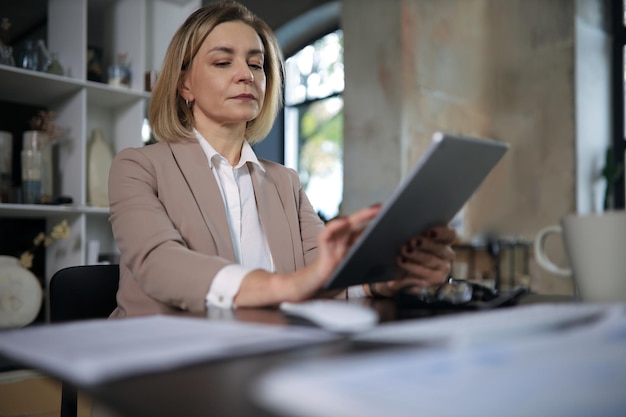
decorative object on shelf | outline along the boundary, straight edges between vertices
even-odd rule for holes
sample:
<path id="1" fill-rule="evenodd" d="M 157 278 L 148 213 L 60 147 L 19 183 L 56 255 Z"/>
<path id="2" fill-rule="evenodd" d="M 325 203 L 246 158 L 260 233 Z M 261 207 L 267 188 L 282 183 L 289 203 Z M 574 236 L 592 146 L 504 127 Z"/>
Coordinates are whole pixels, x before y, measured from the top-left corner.
<path id="1" fill-rule="evenodd" d="M 21 153 L 22 177 L 22 200 L 24 204 L 38 204 L 41 200 L 41 190 L 42 186 L 41 179 L 41 166 L 42 164 L 41 151 L 37 149 L 23 149 Z"/>
<path id="2" fill-rule="evenodd" d="M 147 92 L 151 92 L 156 83 L 157 78 L 159 73 L 155 70 L 145 71 L 144 83 L 145 85 L 145 91 Z"/>
<path id="3" fill-rule="evenodd" d="M 116 64 L 109 67 L 108 70 L 108 84 L 117 87 L 130 88 L 131 80 L 131 73 L 129 65 L 127 61 L 127 53 L 118 53 L 117 55 Z"/>
<path id="4" fill-rule="evenodd" d="M 43 297 L 43 290 L 36 276 L 30 271 L 22 266 L 17 258 L 9 256 L 0 256 L 0 328 L 4 328 L 23 327 L 33 322 L 39 313 L 41 308 Z"/>
<path id="5" fill-rule="evenodd" d="M 10 132 L 0 131 L 0 203 L 9 203 L 9 196 L 12 185 L 12 166 L 13 144 L 13 137 Z"/>
<path id="6" fill-rule="evenodd" d="M 87 50 L 87 80 L 97 82 L 104 82 L 104 71 L 102 67 L 102 51 L 100 47 L 89 46 Z"/>
<path id="7" fill-rule="evenodd" d="M 93 130 L 88 146 L 87 165 L 87 202 L 89 206 L 104 207 L 109 207 L 108 192 L 108 180 L 109 170 L 114 156 L 114 152 L 111 146 L 104 138 L 102 130 L 98 128 Z"/>
<path id="8" fill-rule="evenodd" d="M 13 55 L 13 48 L 9 45 L 7 40 L 8 36 L 8 32 L 11 26 L 10 20 L 7 18 L 3 18 L 0 22 L 0 64 L 4 65 L 15 66 L 15 61 Z"/>
<path id="9" fill-rule="evenodd" d="M 33 246 L 21 254 L 20 261 L 20 265 L 24 268 L 29 269 L 32 267 L 35 251 L 42 245 L 46 247 L 50 246 L 55 240 L 63 240 L 69 238 L 70 229 L 67 220 L 63 220 L 52 228 L 52 230 L 49 235 L 41 231 L 33 240 Z"/>
<path id="10" fill-rule="evenodd" d="M 32 40 L 27 40 L 25 44 L 25 49 L 23 53 L 22 52 L 22 57 L 20 63 L 21 68 L 36 71 L 39 69 L 39 62 L 37 50 L 36 50 Z"/>
<path id="11" fill-rule="evenodd" d="M 15 66 L 15 61 L 13 55 L 13 50 L 11 46 L 0 44 L 0 64 L 5 65 L 11 66 Z"/>
<path id="12" fill-rule="evenodd" d="M 51 53 L 47 48 L 43 39 L 39 39 L 37 42 L 37 47 L 42 59 L 40 61 L 39 70 L 48 73 L 58 75 L 64 75 L 64 70 L 59 61 L 55 53 Z"/>
<path id="13" fill-rule="evenodd" d="M 39 177 L 40 185 L 40 199 L 34 203 L 49 204 L 54 198 L 54 174 L 53 147 L 65 133 L 63 129 L 56 125 L 56 113 L 51 111 L 41 111 L 31 119 L 30 124 L 32 129 L 23 133 L 23 153 L 23 158 L 30 158 L 33 162 L 37 162 L 37 156 L 33 154 L 39 151 L 40 155 Z M 33 170 L 30 175 L 36 175 L 37 173 L 32 165 Z M 23 191 L 24 202 L 26 203 L 26 191 Z M 31 185 L 32 184 L 27 183 L 22 186 Z M 24 152 L 30 150 L 34 153 Z M 23 181 L 25 173 L 23 168 Z"/>

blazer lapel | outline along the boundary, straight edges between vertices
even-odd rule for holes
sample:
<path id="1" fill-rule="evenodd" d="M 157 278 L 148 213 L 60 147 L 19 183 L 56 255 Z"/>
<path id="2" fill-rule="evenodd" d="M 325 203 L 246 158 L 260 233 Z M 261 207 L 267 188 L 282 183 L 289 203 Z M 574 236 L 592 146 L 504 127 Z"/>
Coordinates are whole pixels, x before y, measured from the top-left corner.
<path id="1" fill-rule="evenodd" d="M 260 220 L 267 238 L 269 246 L 277 273 L 287 273 L 296 269 L 296 261 L 294 257 L 294 243 L 292 239 L 294 235 L 291 230 L 291 226 L 287 218 L 281 197 L 275 184 L 267 173 L 262 171 L 256 164 L 248 163 L 249 172 L 250 171 Z"/>
<path id="2" fill-rule="evenodd" d="M 186 141 L 188 142 L 171 142 L 169 145 L 178 166 L 187 183 L 209 231 L 215 240 L 220 255 L 228 259 L 235 260 L 234 252 L 224 205 L 218 185 L 200 145 L 196 142 Z"/>

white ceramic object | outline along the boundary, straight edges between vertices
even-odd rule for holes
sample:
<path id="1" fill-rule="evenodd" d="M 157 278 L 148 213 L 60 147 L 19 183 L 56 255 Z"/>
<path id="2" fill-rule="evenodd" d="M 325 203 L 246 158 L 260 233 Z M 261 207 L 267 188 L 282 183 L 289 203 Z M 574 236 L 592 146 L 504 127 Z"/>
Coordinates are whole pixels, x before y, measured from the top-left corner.
<path id="1" fill-rule="evenodd" d="M 89 144 L 87 166 L 88 171 L 87 176 L 87 192 L 88 202 L 89 206 L 104 207 L 109 207 L 108 194 L 108 176 L 114 153 L 111 147 L 105 140 L 101 129 L 94 129 Z"/>
<path id="2" fill-rule="evenodd" d="M 559 224 L 546 227 L 537 234 L 534 245 L 535 258 L 540 266 L 548 271 L 561 276 L 572 278 L 581 301 L 594 302 L 626 302 L 626 211 L 611 211 L 606 213 L 582 215 L 572 214 L 564 216 Z M 563 268 L 555 264 L 548 256 L 545 249 L 545 241 L 551 235 L 556 235 L 562 237 L 569 261 L 569 268 Z"/>
<path id="3" fill-rule="evenodd" d="M 5 328 L 22 327 L 32 323 L 39 313 L 43 298 L 43 291 L 37 277 L 30 271 L 22 267 L 17 258 L 8 256 L 0 256 L 0 328 Z"/>

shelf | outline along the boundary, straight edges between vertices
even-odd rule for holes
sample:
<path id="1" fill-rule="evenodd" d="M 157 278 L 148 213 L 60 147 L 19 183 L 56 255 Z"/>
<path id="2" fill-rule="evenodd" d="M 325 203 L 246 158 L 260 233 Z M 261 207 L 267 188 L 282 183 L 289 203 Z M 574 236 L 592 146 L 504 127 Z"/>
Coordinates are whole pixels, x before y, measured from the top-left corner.
<path id="1" fill-rule="evenodd" d="M 66 77 L 2 65 L 0 65 L 0 101 L 6 101 L 34 105 L 48 104 L 78 92 L 83 88 L 87 89 L 89 103 L 109 108 L 131 104 L 139 99 L 148 100 L 150 93 L 109 86 L 105 84 L 88 81 L 82 81 Z M 27 84 L 29 88 L 22 88 Z"/>
<path id="2" fill-rule="evenodd" d="M 65 214 L 72 215 L 78 215 L 83 214 L 107 216 L 109 215 L 109 208 L 68 205 L 41 205 L 19 204 L 8 204 L 2 203 L 0 206 L 0 217 L 10 217 L 35 218 L 46 217 L 52 215 L 56 216 Z"/>
<path id="3" fill-rule="evenodd" d="M 63 66 L 71 70 L 70 75 L 62 76 L 0 64 L 0 97 L 5 113 L 0 120 L 3 129 L 12 132 L 14 142 L 13 161 L 19 161 L 20 142 L 32 113 L 42 108 L 55 112 L 57 126 L 68 131 L 55 149 L 55 194 L 72 196 L 74 205 L 33 205 L 0 203 L 0 218 L 10 224 L 24 218 L 26 223 L 43 219 L 51 225 L 67 219 L 71 237 L 46 249 L 45 271 L 47 279 L 55 271 L 65 267 L 84 264 L 87 259 L 89 241 L 99 240 L 101 253 L 115 253 L 117 249 L 109 220 L 110 213 L 107 207 L 92 207 L 87 205 L 87 174 L 89 166 L 89 139 L 94 129 L 102 129 L 104 137 L 115 150 L 143 146 L 141 133 L 151 94 L 144 91 L 143 75 L 147 69 L 158 68 L 160 62 L 151 62 L 158 57 L 164 55 L 167 45 L 161 32 L 168 33 L 187 17 L 192 8 L 201 6 L 201 0 L 35 0 L 36 10 L 47 19 L 32 20 L 38 14 L 26 16 L 25 9 L 33 9 L 20 0 L 0 0 L 1 16 L 14 16 L 20 13 L 27 18 L 28 25 L 37 25 L 38 32 L 25 32 L 14 43 L 16 53 L 25 41 L 42 37 L 50 51 L 56 52 Z M 88 45 L 101 49 L 101 67 L 107 66 L 117 51 L 127 52 L 131 58 L 130 63 L 134 81 L 130 90 L 87 80 Z"/>
<path id="4" fill-rule="evenodd" d="M 140 92 L 128 89 L 115 87 L 111 87 L 105 84 L 88 81 L 85 84 L 87 88 L 88 103 L 108 108 L 112 108 L 131 104 L 140 99 L 149 100 L 150 94 L 146 92 Z"/>
<path id="5" fill-rule="evenodd" d="M 50 74 L 3 65 L 0 65 L 0 101 L 14 102 L 22 104 L 36 105 L 47 104 L 76 93 L 85 85 L 80 81 L 67 77 Z M 28 85 L 28 89 L 23 87 Z"/>

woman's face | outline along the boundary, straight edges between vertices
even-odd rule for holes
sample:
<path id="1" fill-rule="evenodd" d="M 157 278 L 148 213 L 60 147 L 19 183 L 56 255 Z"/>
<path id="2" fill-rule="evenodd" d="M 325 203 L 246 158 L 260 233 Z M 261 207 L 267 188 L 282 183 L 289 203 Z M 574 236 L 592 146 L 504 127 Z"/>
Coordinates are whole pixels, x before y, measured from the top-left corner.
<path id="1" fill-rule="evenodd" d="M 211 31 L 204 41 L 195 57 L 179 91 L 182 97 L 193 103 L 194 122 L 197 127 L 215 124 L 226 125 L 245 123 L 256 118 L 262 108 L 266 86 L 266 78 L 264 70 L 264 50 L 262 42 L 255 30 L 244 23 L 235 21 L 220 24 Z"/>

